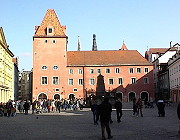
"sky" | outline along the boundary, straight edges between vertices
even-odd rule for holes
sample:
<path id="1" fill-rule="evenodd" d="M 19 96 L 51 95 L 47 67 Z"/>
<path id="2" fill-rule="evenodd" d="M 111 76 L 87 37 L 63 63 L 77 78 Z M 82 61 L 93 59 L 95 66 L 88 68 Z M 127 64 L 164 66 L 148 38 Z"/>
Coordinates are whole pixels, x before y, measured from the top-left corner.
<path id="1" fill-rule="evenodd" d="M 78 43 L 78 36 L 80 36 L 81 44 L 81 50 L 92 50 L 93 34 L 96 34 L 97 50 L 119 50 L 124 42 L 129 50 L 138 50 L 144 57 L 145 51 L 150 48 L 169 48 L 170 40 L 174 44 L 179 42 L 180 30 L 180 0 L 11 0 L 0 0 L 0 27 L 2 27 L 5 35 L 6 41 L 14 55 L 19 58 L 19 70 L 32 70 L 32 50 L 33 36 L 35 32 L 35 26 L 40 25 L 46 13 L 47 9 L 54 9 L 61 24 L 66 26 L 68 39 L 68 51 L 76 51 Z"/>

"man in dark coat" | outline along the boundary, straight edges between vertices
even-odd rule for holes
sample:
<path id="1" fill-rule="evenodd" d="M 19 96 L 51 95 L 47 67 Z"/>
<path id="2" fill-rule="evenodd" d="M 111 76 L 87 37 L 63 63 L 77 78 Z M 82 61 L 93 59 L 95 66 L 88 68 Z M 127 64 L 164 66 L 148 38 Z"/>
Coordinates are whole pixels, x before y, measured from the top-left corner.
<path id="1" fill-rule="evenodd" d="M 98 124 L 97 119 L 98 118 L 97 115 L 98 108 L 97 101 L 94 101 L 92 107 L 91 105 L 91 110 L 93 113 L 94 126 L 95 125 L 97 125 Z"/>
<path id="2" fill-rule="evenodd" d="M 30 105 L 27 100 L 24 105 L 22 106 L 24 106 L 25 114 L 26 115 L 28 115 L 28 111 L 30 107 Z"/>
<path id="3" fill-rule="evenodd" d="M 115 103 L 115 107 L 117 116 L 117 122 L 120 123 L 121 122 L 122 112 L 122 103 L 120 98 L 119 97 Z"/>
<path id="4" fill-rule="evenodd" d="M 180 121 L 180 102 L 179 102 L 177 110 L 177 114 Z"/>
<path id="5" fill-rule="evenodd" d="M 106 140 L 105 135 L 105 128 L 106 130 L 108 135 L 108 139 L 110 139 L 114 136 L 111 136 L 111 130 L 109 126 L 109 125 L 111 118 L 112 106 L 109 102 L 108 98 L 105 98 L 103 102 L 99 105 L 98 110 L 98 116 L 100 116 L 101 127 L 102 135 L 102 140 Z"/>
<path id="6" fill-rule="evenodd" d="M 157 102 L 157 105 L 159 117 L 162 117 L 160 116 L 165 117 L 165 111 L 164 107 L 165 109 L 165 104 L 163 99 L 160 98 Z"/>

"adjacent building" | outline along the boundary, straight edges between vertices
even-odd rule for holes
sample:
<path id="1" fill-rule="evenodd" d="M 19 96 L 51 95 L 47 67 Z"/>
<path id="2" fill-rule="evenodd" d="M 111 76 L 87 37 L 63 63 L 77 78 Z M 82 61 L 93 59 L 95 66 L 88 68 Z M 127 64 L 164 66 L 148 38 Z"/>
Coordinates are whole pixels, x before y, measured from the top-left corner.
<path id="1" fill-rule="evenodd" d="M 18 58 L 16 57 L 17 58 L 13 58 L 13 65 L 14 63 L 13 72 L 13 79 L 14 83 L 13 81 L 13 86 L 14 100 L 18 100 L 18 93 L 19 91 L 18 86 L 19 78 L 18 80 L 19 75 L 18 62 Z"/>
<path id="2" fill-rule="evenodd" d="M 13 54 L 10 50 L 8 45 L 7 45 L 4 33 L 2 27 L 0 27 L 0 102 L 7 102 L 9 99 L 14 100 L 13 83 L 13 72 L 14 64 L 12 60 L 14 55 Z"/>
<path id="3" fill-rule="evenodd" d="M 117 96 L 121 98 L 125 102 L 131 101 L 134 97 L 139 98 L 139 97 L 143 98 L 147 97 L 149 99 L 154 97 L 153 84 L 153 67 L 152 63 L 148 62 L 137 50 L 128 50 L 124 42 L 120 49 L 116 50 L 106 50 L 102 51 L 97 49 L 96 38 L 93 34 L 93 42 L 92 51 L 81 51 L 79 44 L 78 47 L 78 51 L 67 51 L 68 43 L 68 38 L 66 34 L 66 26 L 62 26 L 54 10 L 49 8 L 40 26 L 35 26 L 35 33 L 33 37 L 33 85 L 32 98 L 33 100 L 44 99 L 51 99 L 74 98 L 86 98 L 92 96 L 101 96 L 106 95 L 107 92 L 110 96 Z"/>
<path id="4" fill-rule="evenodd" d="M 21 71 L 23 72 L 19 72 L 19 80 L 18 87 L 19 85 L 18 91 L 19 89 L 18 94 L 18 99 L 23 100 L 30 100 L 31 102 L 32 98 L 32 71 Z"/>
<path id="5" fill-rule="evenodd" d="M 170 91 L 170 95 L 171 101 L 176 102 L 180 102 L 180 47 L 179 47 L 175 55 L 173 55 L 173 57 L 169 59 L 168 63 L 169 75 Z"/>
<path id="6" fill-rule="evenodd" d="M 176 52 L 179 45 L 177 42 L 175 45 L 173 45 L 170 43 L 170 48 L 150 48 L 148 52 L 147 50 L 145 54 L 147 60 L 152 61 L 152 62 L 154 66 L 153 73 L 154 89 L 154 93 L 155 99 L 162 98 L 165 100 L 170 100 L 170 96 L 169 75 L 168 65 L 168 61 Z"/>

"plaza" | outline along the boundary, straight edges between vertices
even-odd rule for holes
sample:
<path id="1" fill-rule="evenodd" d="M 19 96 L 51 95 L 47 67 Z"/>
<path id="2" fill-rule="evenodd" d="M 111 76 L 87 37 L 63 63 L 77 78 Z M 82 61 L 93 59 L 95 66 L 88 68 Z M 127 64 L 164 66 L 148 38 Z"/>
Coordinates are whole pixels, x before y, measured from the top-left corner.
<path id="1" fill-rule="evenodd" d="M 16 117 L 0 117 L 0 139 L 3 140 L 39 140 L 44 139 L 51 140 L 101 140 L 101 130 L 100 121 L 98 125 L 93 125 L 92 113 L 90 108 L 84 108 L 83 110 L 71 111 L 70 110 L 58 112 L 50 113 L 35 114 L 31 114 L 30 110 L 29 115 L 19 114 L 18 111 Z M 180 139 L 180 134 L 178 134 L 180 124 L 180 120 L 178 120 L 177 115 L 176 108 L 177 110 L 177 104 L 165 107 L 166 115 L 165 117 L 158 117 L 157 109 L 156 105 L 154 108 L 143 108 L 143 117 L 132 116 L 132 103 L 123 103 L 123 115 L 120 123 L 117 123 L 116 118 L 116 112 L 117 111 L 113 110 L 112 115 L 112 120 L 114 121 L 110 126 L 113 136 L 112 140 L 165 140 L 176 140 Z"/>

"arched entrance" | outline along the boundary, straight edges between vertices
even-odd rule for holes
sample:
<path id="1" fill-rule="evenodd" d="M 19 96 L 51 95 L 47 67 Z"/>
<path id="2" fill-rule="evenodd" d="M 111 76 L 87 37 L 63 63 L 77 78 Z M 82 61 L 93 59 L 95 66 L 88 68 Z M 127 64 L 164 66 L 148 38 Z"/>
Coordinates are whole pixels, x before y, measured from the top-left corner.
<path id="1" fill-rule="evenodd" d="M 38 95 L 38 100 L 42 100 L 47 99 L 47 95 L 43 93 L 42 93 Z"/>
<path id="2" fill-rule="evenodd" d="M 141 92 L 141 98 L 143 101 L 146 97 L 147 101 L 149 101 L 149 94 L 148 93 L 144 91 L 145 92 Z"/>
<path id="3" fill-rule="evenodd" d="M 71 94 L 73 93 L 69 94 L 69 98 L 70 100 L 74 100 L 75 98 L 75 94 Z"/>
<path id="4" fill-rule="evenodd" d="M 123 93 L 120 92 L 116 92 L 116 98 L 120 98 L 122 101 Z"/>
<path id="5" fill-rule="evenodd" d="M 130 92 L 128 95 L 128 101 L 131 102 L 136 96 L 137 95 L 133 92 Z"/>
<path id="6" fill-rule="evenodd" d="M 59 94 L 55 94 L 54 97 L 55 100 L 60 100 L 60 95 Z"/>

